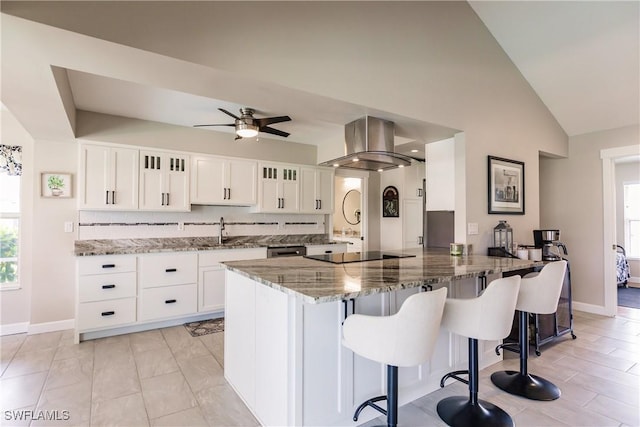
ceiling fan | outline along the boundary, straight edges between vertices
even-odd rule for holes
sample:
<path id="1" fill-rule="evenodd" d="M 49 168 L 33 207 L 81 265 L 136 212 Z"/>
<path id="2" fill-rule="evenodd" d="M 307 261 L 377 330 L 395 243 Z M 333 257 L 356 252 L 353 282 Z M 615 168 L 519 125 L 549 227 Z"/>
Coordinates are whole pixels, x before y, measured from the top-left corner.
<path id="1" fill-rule="evenodd" d="M 269 125 L 282 122 L 290 121 L 292 119 L 288 116 L 282 116 L 262 118 L 253 118 L 255 111 L 250 108 L 240 108 L 240 117 L 222 108 L 217 108 L 222 112 L 234 118 L 236 122 L 225 124 L 208 124 L 194 125 L 194 127 L 221 126 L 235 126 L 236 136 L 235 140 L 243 138 L 248 138 L 257 136 L 258 132 L 266 133 L 284 137 L 289 137 L 289 133 L 269 127 Z"/>

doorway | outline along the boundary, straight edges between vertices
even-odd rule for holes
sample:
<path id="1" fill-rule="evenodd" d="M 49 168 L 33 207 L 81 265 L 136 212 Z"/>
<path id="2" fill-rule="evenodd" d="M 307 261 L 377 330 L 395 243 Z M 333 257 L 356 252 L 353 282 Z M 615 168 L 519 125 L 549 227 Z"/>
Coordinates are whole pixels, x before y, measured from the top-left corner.
<path id="1" fill-rule="evenodd" d="M 357 171 L 346 171 L 340 170 L 336 172 L 334 180 L 334 212 L 331 233 L 334 240 L 347 242 L 347 252 L 359 252 L 367 250 L 367 236 L 368 213 L 366 208 L 367 204 L 367 175 L 362 174 Z"/>
<path id="2" fill-rule="evenodd" d="M 638 150 L 638 145 L 601 150 L 600 155 L 602 161 L 603 185 L 603 219 L 604 237 L 603 241 L 604 247 L 603 267 L 604 275 L 604 314 L 610 316 L 615 316 L 617 313 L 617 266 L 616 262 L 617 256 L 616 213 L 616 192 L 615 165 L 617 161 L 639 155 Z"/>

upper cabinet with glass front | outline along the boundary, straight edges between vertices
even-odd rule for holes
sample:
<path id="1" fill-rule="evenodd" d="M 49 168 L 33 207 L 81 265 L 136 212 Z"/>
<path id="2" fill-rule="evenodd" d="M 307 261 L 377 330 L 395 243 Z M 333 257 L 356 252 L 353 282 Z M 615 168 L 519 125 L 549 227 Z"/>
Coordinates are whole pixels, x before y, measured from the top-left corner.
<path id="1" fill-rule="evenodd" d="M 140 210 L 169 211 L 190 211 L 189 187 L 189 172 L 190 160 L 188 155 L 170 152 L 144 151 L 140 152 L 140 182 L 139 205 Z"/>
<path id="2" fill-rule="evenodd" d="M 94 210 L 138 210 L 138 150 L 134 149 L 99 145 L 81 144 L 80 150 L 79 209 Z"/>
<path id="3" fill-rule="evenodd" d="M 254 211 L 261 212 L 284 213 L 297 213 L 300 209 L 300 168 L 295 165 L 280 163 L 260 163 L 258 166 L 258 196 L 259 202 Z"/>

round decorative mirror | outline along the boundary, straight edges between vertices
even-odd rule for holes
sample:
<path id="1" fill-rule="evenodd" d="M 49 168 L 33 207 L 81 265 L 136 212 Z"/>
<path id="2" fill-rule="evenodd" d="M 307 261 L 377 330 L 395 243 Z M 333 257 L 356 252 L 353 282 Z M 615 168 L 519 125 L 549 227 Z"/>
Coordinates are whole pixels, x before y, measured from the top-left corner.
<path id="1" fill-rule="evenodd" d="M 343 198 L 342 207 L 342 212 L 346 222 L 352 225 L 356 225 L 360 223 L 361 219 L 361 207 L 360 205 L 361 195 L 360 191 L 354 189 L 347 192 Z"/>

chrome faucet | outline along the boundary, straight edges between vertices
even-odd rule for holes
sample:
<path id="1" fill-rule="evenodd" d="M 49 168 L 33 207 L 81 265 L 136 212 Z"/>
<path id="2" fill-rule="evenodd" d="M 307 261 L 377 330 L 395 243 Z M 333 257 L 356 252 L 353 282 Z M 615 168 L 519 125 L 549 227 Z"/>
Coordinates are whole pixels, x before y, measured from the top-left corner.
<path id="1" fill-rule="evenodd" d="M 223 244 L 223 232 L 225 229 L 224 219 L 222 216 L 220 219 L 220 230 L 218 244 Z"/>

